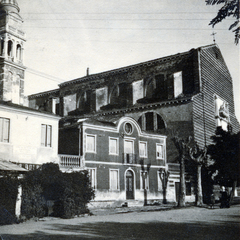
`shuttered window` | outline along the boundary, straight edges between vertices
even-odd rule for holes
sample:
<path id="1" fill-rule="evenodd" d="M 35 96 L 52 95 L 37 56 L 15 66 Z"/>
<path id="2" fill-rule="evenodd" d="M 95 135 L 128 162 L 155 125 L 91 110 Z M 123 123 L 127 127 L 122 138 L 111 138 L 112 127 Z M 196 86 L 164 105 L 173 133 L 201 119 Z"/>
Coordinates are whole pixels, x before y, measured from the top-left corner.
<path id="1" fill-rule="evenodd" d="M 96 153 L 96 136 L 94 135 L 87 135 L 86 138 L 86 151 L 89 152 Z"/>
<path id="2" fill-rule="evenodd" d="M 110 190 L 114 191 L 119 190 L 119 177 L 118 170 L 111 170 L 110 168 Z"/>
<path id="3" fill-rule="evenodd" d="M 118 153 L 118 139 L 116 138 L 109 138 L 109 154 L 112 155 L 117 155 Z"/>
<path id="4" fill-rule="evenodd" d="M 146 158 L 147 156 L 147 142 L 140 142 L 139 145 L 139 157 Z"/>
<path id="5" fill-rule="evenodd" d="M 50 125 L 42 124 L 41 127 L 41 146 L 48 147 L 52 147 L 52 126 Z"/>
<path id="6" fill-rule="evenodd" d="M 9 142 L 10 124 L 10 119 L 4 118 L 0 118 L 0 142 Z"/>
<path id="7" fill-rule="evenodd" d="M 156 155 L 157 159 L 163 159 L 163 145 L 159 144 L 156 144 Z"/>

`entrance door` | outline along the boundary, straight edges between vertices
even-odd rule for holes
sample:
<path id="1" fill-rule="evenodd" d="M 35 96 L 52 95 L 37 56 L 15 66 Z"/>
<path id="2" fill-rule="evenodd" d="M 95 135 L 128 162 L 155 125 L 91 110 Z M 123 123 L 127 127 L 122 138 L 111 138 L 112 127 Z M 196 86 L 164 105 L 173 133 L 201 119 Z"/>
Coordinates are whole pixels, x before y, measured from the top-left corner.
<path id="1" fill-rule="evenodd" d="M 128 170 L 126 174 L 126 199 L 134 199 L 134 179 L 133 172 L 129 170 Z"/>

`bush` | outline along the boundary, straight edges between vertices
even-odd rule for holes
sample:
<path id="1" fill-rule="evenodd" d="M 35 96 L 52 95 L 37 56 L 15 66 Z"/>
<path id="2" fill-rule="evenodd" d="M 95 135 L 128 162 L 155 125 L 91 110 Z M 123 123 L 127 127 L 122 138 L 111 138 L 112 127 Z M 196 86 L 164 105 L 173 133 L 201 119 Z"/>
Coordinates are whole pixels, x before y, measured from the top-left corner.
<path id="1" fill-rule="evenodd" d="M 0 187 L 1 191 L 0 198 L 0 205 L 6 209 L 11 215 L 15 216 L 15 211 L 16 203 L 18 192 L 18 186 L 19 182 L 17 176 L 11 175 L 7 175 L 0 178 Z"/>
<path id="2" fill-rule="evenodd" d="M 88 212 L 86 205 L 94 196 L 94 192 L 90 185 L 89 179 L 88 172 L 86 171 L 67 173 L 63 173 L 59 170 L 59 166 L 57 164 L 49 163 L 43 165 L 41 169 L 38 169 L 27 173 L 23 181 L 23 192 L 22 213 L 26 218 L 47 216 L 47 210 L 46 203 L 49 199 L 55 202 L 53 208 L 53 216 L 65 218 L 70 218 L 76 215 Z"/>
<path id="3" fill-rule="evenodd" d="M 0 187 L 1 191 L 0 198 L 0 225 L 10 224 L 18 222 L 15 216 L 15 211 L 16 203 L 18 192 L 18 188 L 19 182 L 17 176 L 18 175 L 11 174 L 7 174 L 0 178 Z"/>

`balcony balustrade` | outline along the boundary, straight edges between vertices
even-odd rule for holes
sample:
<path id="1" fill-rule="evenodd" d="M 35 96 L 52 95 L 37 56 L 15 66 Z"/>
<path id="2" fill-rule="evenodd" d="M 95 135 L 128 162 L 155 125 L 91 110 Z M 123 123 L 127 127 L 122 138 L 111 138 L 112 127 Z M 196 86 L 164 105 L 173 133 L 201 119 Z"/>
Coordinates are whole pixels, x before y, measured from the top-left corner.
<path id="1" fill-rule="evenodd" d="M 128 153 L 123 153 L 123 157 L 122 161 L 123 159 L 123 164 L 137 164 L 137 156 L 136 154 Z"/>
<path id="2" fill-rule="evenodd" d="M 81 157 L 80 156 L 68 155 L 59 155 L 60 161 L 60 167 L 77 168 L 83 168 L 83 161 Z"/>

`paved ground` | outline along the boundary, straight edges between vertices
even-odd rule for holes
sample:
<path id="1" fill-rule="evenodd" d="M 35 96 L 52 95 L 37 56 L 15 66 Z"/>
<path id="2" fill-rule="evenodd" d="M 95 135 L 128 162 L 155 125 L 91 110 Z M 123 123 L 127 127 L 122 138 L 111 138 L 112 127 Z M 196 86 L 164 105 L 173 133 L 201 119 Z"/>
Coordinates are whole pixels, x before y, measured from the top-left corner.
<path id="1" fill-rule="evenodd" d="M 204 207 L 200 208 L 194 207 L 188 207 L 184 209 L 176 209 L 161 211 L 159 206 L 134 208 L 130 209 L 126 208 L 97 210 L 93 211 L 95 215 L 91 216 L 86 216 L 67 220 L 52 218 L 45 218 L 44 221 L 30 221 L 20 224 L 0 226 L 0 235 L 4 240 L 27 239 L 117 239 L 160 239 L 189 239 L 206 240 L 223 239 L 239 240 L 240 228 L 240 205 L 235 205 L 228 209 L 221 209 L 216 206 L 214 210 Z M 130 210 L 134 212 L 126 212 Z"/>

